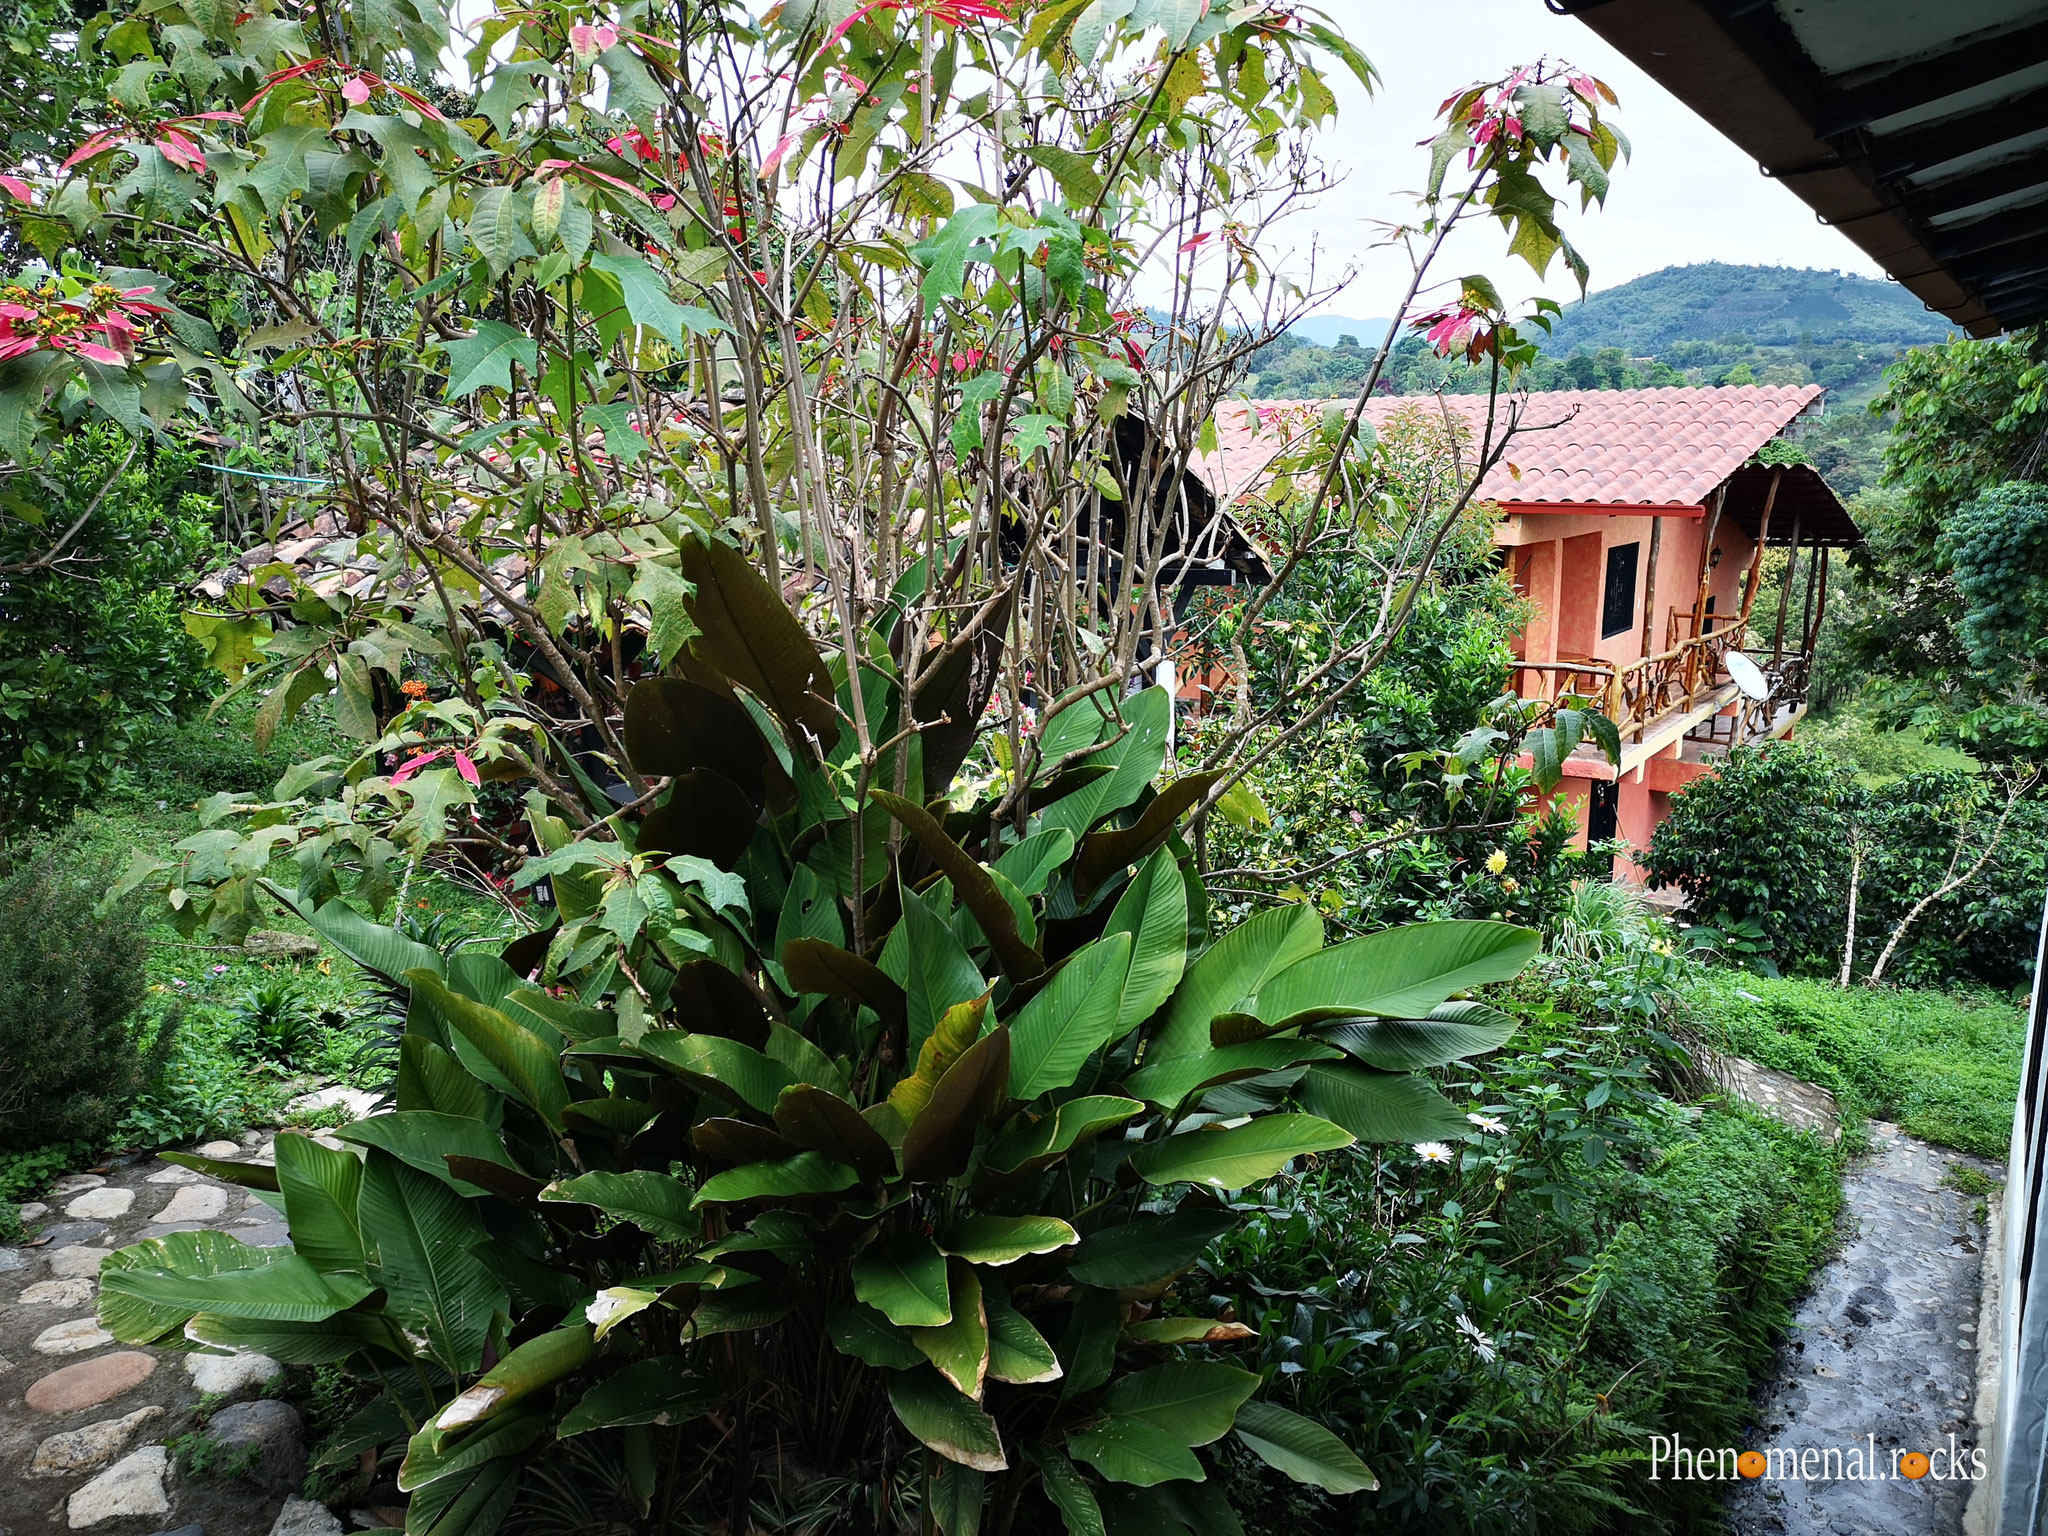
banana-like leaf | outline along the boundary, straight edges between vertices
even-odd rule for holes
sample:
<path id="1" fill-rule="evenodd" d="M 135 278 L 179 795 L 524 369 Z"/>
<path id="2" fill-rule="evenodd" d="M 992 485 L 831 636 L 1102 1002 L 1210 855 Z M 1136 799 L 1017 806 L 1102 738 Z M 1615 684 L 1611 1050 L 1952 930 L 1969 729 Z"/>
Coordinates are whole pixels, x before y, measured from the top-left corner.
<path id="1" fill-rule="evenodd" d="M 395 1093 L 397 1110 L 402 1113 L 424 1111 L 482 1121 L 494 1103 L 484 1085 L 463 1068 L 451 1051 L 420 1034 L 408 1034 L 401 1040 Z"/>
<path id="2" fill-rule="evenodd" d="M 950 926 L 920 895 L 906 888 L 901 891 L 902 916 L 883 949 L 879 963 L 905 989 L 908 1024 L 907 1052 L 914 1057 L 949 1011 L 984 994 L 990 989 Z"/>
<path id="3" fill-rule="evenodd" d="M 792 1082 L 787 1069 L 758 1051 L 732 1040 L 677 1030 L 650 1030 L 636 1041 L 634 1049 L 700 1089 L 715 1094 L 733 1104 L 771 1115 L 782 1090 Z"/>
<path id="4" fill-rule="evenodd" d="M 1043 893 L 1055 872 L 1067 861 L 1074 849 L 1074 836 L 1064 828 L 1054 828 L 1035 833 L 1004 851 L 991 867 L 993 871 L 1005 877 L 1022 896 L 1029 897 Z"/>
<path id="5" fill-rule="evenodd" d="M 1195 1205 L 1168 1216 L 1144 1214 L 1088 1234 L 1067 1264 L 1069 1275 L 1084 1284 L 1122 1290 L 1153 1286 L 1185 1270 L 1219 1237 L 1235 1227 L 1238 1218 L 1229 1210 Z"/>
<path id="6" fill-rule="evenodd" d="M 277 1170 L 273 1165 L 229 1161 L 204 1157 L 197 1154 L 165 1152 L 159 1154 L 161 1160 L 190 1169 L 226 1183 L 253 1190 L 277 1193 L 279 1186 Z"/>
<path id="7" fill-rule="evenodd" d="M 384 1314 L 357 1310 L 337 1314 L 318 1322 L 273 1321 L 197 1313 L 185 1325 L 186 1335 L 197 1342 L 233 1350 L 258 1353 L 288 1365 L 334 1364 L 373 1350 L 405 1362 L 413 1359 L 414 1350 L 401 1331 Z"/>
<path id="8" fill-rule="evenodd" d="M 1240 1409 L 1260 1383 L 1257 1373 L 1214 1362 L 1177 1360 L 1125 1376 L 1111 1386 L 1102 1403 L 1110 1414 L 1147 1421 L 1193 1447 L 1212 1443 L 1230 1430 Z"/>
<path id="9" fill-rule="evenodd" d="M 1144 1105 L 1138 1100 L 1112 1095 L 1095 1095 L 1068 1100 L 1039 1117 L 1019 1116 L 990 1147 L 985 1166 L 998 1172 L 1011 1173 L 1043 1166 L 1080 1144 L 1143 1113 Z"/>
<path id="10" fill-rule="evenodd" d="M 830 673 L 808 635 L 784 601 L 739 550 L 714 538 L 688 540 L 682 545 L 681 574 L 696 588 L 687 607 L 700 632 L 691 647 L 730 679 L 762 700 L 790 730 L 809 735 L 819 756 L 830 752 L 840 734 Z"/>
<path id="11" fill-rule="evenodd" d="M 1355 1141 L 1353 1134 L 1328 1121 L 1304 1114 L 1271 1114 L 1234 1127 L 1207 1126 L 1147 1144 L 1132 1154 L 1131 1165 L 1147 1183 L 1158 1185 L 1180 1182 L 1196 1183 L 1219 1189 L 1242 1189 L 1271 1177 L 1297 1156 L 1342 1149 Z"/>
<path id="12" fill-rule="evenodd" d="M 1011 1041 L 1009 1029 L 1000 1025 L 965 1051 L 942 1075 L 927 1106 L 905 1132 L 901 1150 L 903 1176 L 911 1182 L 934 1182 L 952 1179 L 967 1169 L 979 1131 L 1002 1101 L 1011 1070 Z"/>
<path id="13" fill-rule="evenodd" d="M 712 1117 L 701 1122 L 692 1129 L 691 1140 L 696 1149 L 705 1156 L 722 1161 L 740 1163 L 781 1160 L 794 1157 L 801 1149 L 772 1129 L 747 1121 L 725 1117 Z"/>
<path id="14" fill-rule="evenodd" d="M 1093 1489 L 1062 1452 L 1049 1446 L 1034 1444 L 1028 1448 L 1028 1454 L 1041 1472 L 1043 1486 L 1048 1498 L 1059 1511 L 1068 1536 L 1107 1536 L 1102 1510 Z"/>
<path id="15" fill-rule="evenodd" d="M 447 1160 L 451 1156 L 498 1164 L 510 1171 L 514 1168 L 499 1136 L 480 1120 L 422 1110 L 406 1110 L 374 1116 L 337 1129 L 337 1138 L 367 1147 L 378 1147 L 423 1172 L 455 1185 L 461 1194 L 483 1193 L 482 1186 L 455 1177 Z"/>
<path id="16" fill-rule="evenodd" d="M 404 985 L 410 970 L 423 967 L 438 976 L 445 974 L 445 963 L 438 951 L 393 929 L 369 922 L 338 896 L 310 911 L 279 888 L 265 885 L 303 918 L 321 938 L 359 966 L 393 985 Z"/>
<path id="17" fill-rule="evenodd" d="M 981 1283 L 973 1265 L 962 1258 L 948 1259 L 947 1270 L 951 1316 L 945 1323 L 926 1327 L 911 1327 L 906 1330 L 922 1355 L 959 1391 L 979 1402 L 989 1363 L 990 1336 Z"/>
<path id="18" fill-rule="evenodd" d="M 854 1169 L 817 1151 L 805 1151 L 783 1161 L 746 1163 L 713 1176 L 696 1191 L 692 1204 L 731 1203 L 759 1200 L 783 1200 L 831 1194 L 851 1188 L 860 1180 Z"/>
<path id="19" fill-rule="evenodd" d="M 989 998 L 984 994 L 949 1008 L 918 1049 L 916 1069 L 896 1082 L 887 1101 L 907 1128 L 926 1108 L 938 1083 L 956 1060 L 979 1038 Z"/>
<path id="20" fill-rule="evenodd" d="M 846 1070 L 831 1058 L 805 1035 L 776 1019 L 771 1025 L 765 1054 L 785 1067 L 797 1083 L 843 1095 L 850 1090 Z"/>
<path id="21" fill-rule="evenodd" d="M 1479 1002 L 1459 1001 L 1442 1004 L 1426 1018 L 1409 1020 L 1368 1018 L 1318 1027 L 1316 1034 L 1367 1064 L 1388 1071 L 1405 1072 L 1440 1066 L 1499 1048 L 1512 1037 L 1519 1025 L 1512 1015 Z"/>
<path id="22" fill-rule="evenodd" d="M 431 1482 L 414 1493 L 407 1506 L 406 1536 L 494 1536 L 517 1494 L 522 1467 L 518 1457 L 508 1454 Z"/>
<path id="23" fill-rule="evenodd" d="M 1100 939 L 1074 954 L 1012 1021 L 1012 1065 L 1009 1093 L 1012 1098 L 1030 1100 L 1042 1093 L 1071 1085 L 1090 1056 L 1116 1035 L 1132 947 L 1130 934 L 1120 933 Z"/>
<path id="24" fill-rule="evenodd" d="M 647 812 L 637 828 L 636 851 L 644 855 L 662 854 L 700 858 L 728 869 L 742 856 L 753 837 L 760 803 L 727 777 L 708 768 L 695 768 L 677 776 L 663 801 Z"/>
<path id="25" fill-rule="evenodd" d="M 1172 994 L 1182 978 L 1186 963 L 1188 924 L 1188 892 L 1184 872 L 1169 850 L 1162 848 L 1152 854 L 1115 903 L 1105 934 L 1129 933 L 1133 945 L 1117 1016 L 1116 1035 L 1125 1034 L 1145 1021 Z"/>
<path id="26" fill-rule="evenodd" d="M 1248 1041 L 1195 1054 L 1165 1057 L 1126 1077 L 1124 1085 L 1149 1103 L 1172 1110 L 1201 1089 L 1238 1079 L 1285 1069 L 1300 1062 L 1336 1059 L 1341 1053 L 1319 1040 L 1291 1037 Z"/>
<path id="27" fill-rule="evenodd" d="M 553 1329 L 516 1347 L 478 1380 L 451 1400 L 432 1420 L 433 1427 L 444 1435 L 491 1418 L 579 1369 L 593 1357 L 596 1347 L 590 1327 L 578 1326 Z"/>
<path id="28" fill-rule="evenodd" d="M 1017 1310 L 1001 1284 L 991 1284 L 983 1287 L 983 1301 L 987 1317 L 990 1346 L 988 1375 L 997 1380 L 1020 1384 L 1035 1384 L 1059 1379 L 1062 1371 L 1056 1352 L 1042 1334 Z"/>
<path id="29" fill-rule="evenodd" d="M 329 1148 L 306 1136 L 286 1133 L 275 1138 L 276 1169 L 294 1250 L 319 1270 L 364 1272 L 367 1266 L 359 1209 L 362 1163 L 352 1152 Z"/>
<path id="30" fill-rule="evenodd" d="M 496 1070 L 517 1096 L 555 1131 L 563 1130 L 562 1112 L 569 1100 L 557 1053 L 537 1035 L 517 1024 L 498 1011 L 454 992 L 435 972 L 417 968 L 406 973 L 407 982 Z"/>
<path id="31" fill-rule="evenodd" d="M 1237 1011 L 1245 999 L 1259 992 L 1267 979 L 1320 950 L 1322 939 L 1322 918 L 1313 906 L 1304 903 L 1261 912 L 1227 933 L 1190 966 L 1172 999 L 1165 1024 L 1148 1045 L 1147 1064 L 1169 1057 L 1196 1053 L 1211 1047 L 1211 1023 L 1218 1015 Z"/>
<path id="32" fill-rule="evenodd" d="M 572 1130 L 595 1129 L 623 1138 L 630 1138 L 652 1121 L 659 1112 L 656 1105 L 640 1100 L 614 1096 L 572 1101 L 564 1110 L 565 1124 Z"/>
<path id="33" fill-rule="evenodd" d="M 370 1277 L 388 1292 L 387 1310 L 410 1331 L 426 1338 L 433 1356 L 452 1374 L 463 1375 L 477 1369 L 493 1316 L 507 1305 L 504 1288 L 474 1252 L 487 1238 L 473 1207 L 445 1183 L 373 1148 L 365 1163 L 361 1202 L 363 1232 L 373 1248 Z"/>
<path id="34" fill-rule="evenodd" d="M 1207 1343 L 1229 1343 L 1257 1337 L 1257 1332 L 1240 1322 L 1194 1317 L 1170 1317 L 1148 1320 L 1128 1325 L 1124 1331 L 1126 1337 L 1137 1343 L 1177 1346 Z"/>
<path id="35" fill-rule="evenodd" d="M 929 1238 L 917 1233 L 899 1233 L 873 1242 L 854 1259 L 851 1271 L 856 1298 L 875 1308 L 900 1327 L 938 1326 L 950 1320 L 952 1313 L 946 1261 Z"/>
<path id="36" fill-rule="evenodd" d="M 319 1322 L 351 1308 L 369 1296 L 375 1287 L 359 1274 L 323 1274 L 297 1254 L 288 1251 L 257 1268 L 222 1268 L 203 1274 L 133 1268 L 105 1270 L 101 1282 L 104 1291 L 129 1297 L 156 1307 L 271 1321 Z"/>
<path id="37" fill-rule="evenodd" d="M 784 1090 L 773 1113 L 777 1128 L 793 1144 L 819 1152 L 836 1161 L 851 1166 L 864 1179 L 882 1178 L 896 1171 L 896 1157 L 892 1148 L 851 1103 L 838 1095 L 808 1084 L 798 1084 Z"/>
<path id="38" fill-rule="evenodd" d="M 713 959 L 698 959 L 679 966 L 669 994 L 668 1008 L 684 1031 L 734 1040 L 757 1051 L 765 1049 L 771 1028 L 767 1009 L 753 988 L 731 969 Z"/>
<path id="39" fill-rule="evenodd" d="M 828 1321 L 828 1332 L 841 1352 L 875 1367 L 899 1370 L 908 1369 L 923 1363 L 925 1358 L 907 1330 L 896 1325 L 877 1309 L 864 1303 L 854 1301 L 836 1312 Z"/>
<path id="40" fill-rule="evenodd" d="M 669 1426 L 684 1423 L 709 1411 L 722 1397 L 718 1384 L 690 1370 L 679 1356 L 670 1356 L 636 1361 L 592 1388 L 564 1417 L 557 1432 L 562 1439 L 597 1429 L 633 1425 Z"/>
<path id="41" fill-rule="evenodd" d="M 756 812 L 764 802 L 764 768 L 769 752 L 745 707 L 733 699 L 699 683 L 672 676 L 645 679 L 628 690 L 623 714 L 624 742 L 628 758 L 643 776 L 678 776 L 698 768 L 713 770 L 748 794 Z"/>
<path id="42" fill-rule="evenodd" d="M 1311 1065 L 1298 1088 L 1298 1099 L 1304 1108 L 1344 1128 L 1361 1141 L 1381 1143 L 1413 1143 L 1455 1137 L 1469 1128 L 1458 1110 L 1425 1079 L 1407 1072 L 1386 1072 L 1345 1063 Z"/>
<path id="43" fill-rule="evenodd" d="M 1334 1495 L 1375 1490 L 1378 1482 L 1363 1462 L 1334 1435 L 1317 1423 L 1269 1403 L 1248 1403 L 1239 1411 L 1235 1428 L 1240 1440 L 1270 1465 L 1299 1482 L 1313 1484 Z"/>
<path id="44" fill-rule="evenodd" d="M 666 1174 L 644 1169 L 621 1173 L 598 1171 L 556 1182 L 540 1192 L 543 1202 L 566 1202 L 591 1206 L 630 1222 L 654 1236 L 673 1242 L 689 1243 L 700 1237 L 703 1225 L 693 1209 L 690 1188 Z"/>
<path id="45" fill-rule="evenodd" d="M 1131 827 L 1103 829 L 1083 838 L 1074 872 L 1076 893 L 1084 895 L 1099 887 L 1111 875 L 1148 857 L 1168 840 L 1178 820 L 1202 798 L 1214 784 L 1227 775 L 1224 769 L 1186 775 L 1160 791 Z"/>
<path id="46" fill-rule="evenodd" d="M 261 1269 L 286 1255 L 286 1248 L 255 1248 L 216 1230 L 168 1233 L 111 1252 L 101 1261 L 98 1315 L 101 1326 L 125 1343 L 152 1344 L 180 1331 L 189 1319 L 204 1307 L 149 1301 L 106 1283 L 118 1271 L 145 1271 L 173 1273 L 199 1280 L 237 1270 Z"/>
<path id="47" fill-rule="evenodd" d="M 1067 1448 L 1074 1458 L 1087 1462 L 1109 1481 L 1145 1488 L 1173 1480 L 1201 1481 L 1207 1476 L 1199 1460 L 1184 1440 L 1142 1419 L 1111 1417 L 1068 1439 Z"/>
<path id="48" fill-rule="evenodd" d="M 412 1492 L 439 1480 L 474 1470 L 493 1460 L 518 1456 L 542 1437 L 550 1427 L 548 1414 L 535 1412 L 490 1420 L 474 1431 L 455 1437 L 443 1436 L 432 1427 L 422 1428 L 409 1442 L 407 1453 L 398 1473 L 397 1484 L 401 1492 Z"/>
<path id="49" fill-rule="evenodd" d="M 1110 765 L 1113 771 L 1046 805 L 1040 820 L 1041 829 L 1063 827 L 1079 838 L 1100 821 L 1135 801 L 1161 770 L 1172 705 L 1164 688 L 1150 687 L 1121 702 L 1125 730 L 1090 759 L 1093 763 Z"/>
<path id="50" fill-rule="evenodd" d="M 967 854 L 923 807 L 885 791 L 874 790 L 870 796 L 910 832 L 952 883 L 955 893 L 980 926 L 1005 974 L 1017 982 L 1043 973 L 1044 961 L 1020 935 L 1017 915 L 984 866 Z"/>
<path id="51" fill-rule="evenodd" d="M 1079 1234 L 1065 1221 L 1049 1216 L 1009 1216 L 973 1213 L 956 1219 L 940 1240 L 941 1251 L 984 1265 L 1003 1266 L 1030 1255 L 1052 1252 L 1079 1242 Z"/>
<path id="52" fill-rule="evenodd" d="M 812 938 L 792 939 L 782 947 L 781 961 L 791 987 L 797 991 L 822 993 L 871 1008 L 885 1025 L 898 1026 L 905 1021 L 907 1002 L 903 988 L 871 962 L 836 945 Z"/>
<path id="53" fill-rule="evenodd" d="M 913 1370 L 889 1373 L 887 1385 L 891 1406 L 907 1430 L 923 1444 L 949 1460 L 989 1473 L 1008 1469 L 996 1423 L 976 1402 L 959 1391 L 934 1368 L 926 1366 Z"/>
<path id="54" fill-rule="evenodd" d="M 1424 1016 L 1456 992 L 1512 978 L 1537 954 L 1541 937 L 1533 930 L 1495 921 L 1451 920 L 1399 926 L 1351 940 L 1296 961 L 1259 987 L 1254 1012 L 1268 1021 L 1363 1014 L 1400 1019 Z"/>

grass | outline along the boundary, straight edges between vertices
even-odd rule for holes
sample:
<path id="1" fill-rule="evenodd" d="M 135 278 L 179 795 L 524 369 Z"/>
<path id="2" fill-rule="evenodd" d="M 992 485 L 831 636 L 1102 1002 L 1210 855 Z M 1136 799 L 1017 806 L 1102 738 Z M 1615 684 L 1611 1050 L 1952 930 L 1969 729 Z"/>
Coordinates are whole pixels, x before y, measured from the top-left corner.
<path id="1" fill-rule="evenodd" d="M 1880 788 L 1910 774 L 1947 769 L 1974 770 L 1979 764 L 1963 752 L 1930 742 L 1921 728 L 1914 726 L 1892 731 L 1881 727 L 1862 708 L 1852 703 L 1823 718 L 1812 719 L 1801 727 L 1800 738 L 1815 743 L 1851 767 L 1867 787 Z"/>
<path id="2" fill-rule="evenodd" d="M 1688 985 L 1686 998 L 1709 1043 L 1826 1088 L 1852 1112 L 1893 1121 L 1914 1137 L 2001 1161 L 2008 1153 L 2024 1037 L 2023 1011 L 1996 993 L 1947 993 L 1860 987 L 1843 991 L 1823 982 L 1706 972 Z"/>

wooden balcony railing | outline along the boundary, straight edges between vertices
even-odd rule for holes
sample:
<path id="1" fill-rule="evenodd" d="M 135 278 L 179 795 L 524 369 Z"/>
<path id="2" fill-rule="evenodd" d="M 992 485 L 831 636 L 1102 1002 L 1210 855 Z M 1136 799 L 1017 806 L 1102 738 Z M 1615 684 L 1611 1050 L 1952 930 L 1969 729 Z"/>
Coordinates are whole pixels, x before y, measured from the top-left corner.
<path id="1" fill-rule="evenodd" d="M 1735 645 L 1742 626 L 1733 623 L 1703 635 L 1688 638 L 1666 650 L 1618 668 L 1592 657 L 1560 657 L 1551 661 L 1514 661 L 1511 669 L 1521 678 L 1535 677 L 1535 686 L 1522 691 L 1562 703 L 1577 697 L 1615 721 L 1624 742 L 1639 741 L 1659 719 L 1690 713 L 1730 684 L 1723 658 Z M 1730 744 L 1767 734 L 1783 711 L 1806 700 L 1812 657 L 1805 652 L 1783 651 L 1768 655 L 1746 651 L 1772 685 L 1765 700 L 1735 695 L 1741 706 L 1732 716 L 1712 716 L 1691 734 Z"/>

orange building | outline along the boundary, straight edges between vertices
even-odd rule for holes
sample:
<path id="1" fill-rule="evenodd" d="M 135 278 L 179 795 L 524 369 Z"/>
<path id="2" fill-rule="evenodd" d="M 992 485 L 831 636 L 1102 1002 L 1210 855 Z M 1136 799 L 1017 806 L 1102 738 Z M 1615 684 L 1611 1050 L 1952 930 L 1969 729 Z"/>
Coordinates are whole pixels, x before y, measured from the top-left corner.
<path id="1" fill-rule="evenodd" d="M 1568 758 L 1557 797 L 1572 803 L 1592 840 L 1618 835 L 1643 848 L 1677 790 L 1705 772 L 1735 743 L 1788 735 L 1805 712 L 1813 648 L 1825 609 L 1829 550 L 1861 542 L 1854 522 L 1817 470 L 1766 447 L 1821 410 L 1823 390 L 1810 385 L 1555 392 L 1518 397 L 1519 424 L 1505 457 L 1482 481 L 1478 495 L 1502 511 L 1495 544 L 1536 614 L 1517 642 L 1511 686 L 1526 697 L 1592 695 L 1621 729 L 1624 750 L 1618 767 L 1589 747 Z M 1226 505 L 1259 493 L 1264 468 L 1288 438 L 1249 407 L 1226 405 L 1217 414 L 1218 450 L 1198 466 Z M 1787 549 L 1791 563 L 1778 601 L 1759 612 L 1755 595 L 1765 547 Z M 1488 404 L 1483 396 L 1446 396 L 1441 404 L 1466 423 L 1476 444 Z M 1260 402 L 1269 420 L 1315 421 L 1323 402 Z M 1377 422 L 1437 401 L 1385 397 L 1367 407 Z"/>

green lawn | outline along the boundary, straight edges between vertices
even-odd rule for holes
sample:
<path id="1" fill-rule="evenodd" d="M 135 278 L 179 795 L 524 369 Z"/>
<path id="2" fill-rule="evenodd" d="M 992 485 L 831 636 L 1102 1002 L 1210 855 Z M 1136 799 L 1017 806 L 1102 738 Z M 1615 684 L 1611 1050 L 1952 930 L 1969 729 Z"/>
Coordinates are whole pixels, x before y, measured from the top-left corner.
<path id="1" fill-rule="evenodd" d="M 2022 1009 L 2000 995 L 1859 987 L 1844 991 L 1822 982 L 1714 971 L 1704 973 L 1686 989 L 1695 1020 L 1709 1043 L 1829 1089 L 1853 1112 L 1894 1121 L 1913 1136 L 2001 1161 L 2007 1155 L 2026 1024 Z"/>

